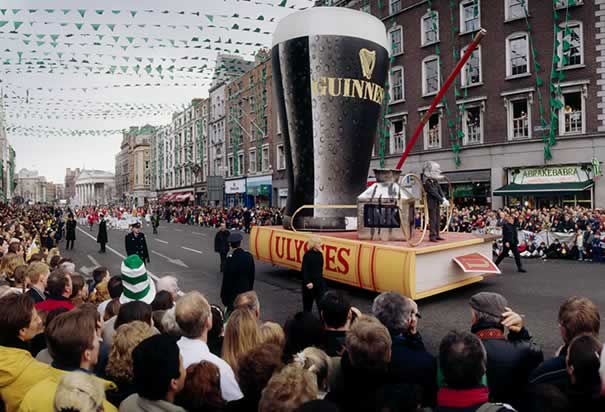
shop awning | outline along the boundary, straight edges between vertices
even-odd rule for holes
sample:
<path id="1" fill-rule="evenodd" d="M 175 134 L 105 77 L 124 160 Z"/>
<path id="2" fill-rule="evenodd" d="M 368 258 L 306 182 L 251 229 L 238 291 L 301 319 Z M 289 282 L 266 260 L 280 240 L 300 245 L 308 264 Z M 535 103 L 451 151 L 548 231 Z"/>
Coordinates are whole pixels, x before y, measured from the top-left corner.
<path id="1" fill-rule="evenodd" d="M 189 201 L 193 201 L 194 199 L 194 197 L 192 193 L 191 193 L 185 192 L 187 193 L 182 193 L 177 195 L 174 199 L 174 201 L 180 202 Z"/>
<path id="2" fill-rule="evenodd" d="M 558 183 L 544 184 L 509 184 L 501 187 L 494 191 L 494 195 L 499 196 L 528 195 L 539 195 L 556 194 L 575 193 L 584 191 L 592 187 L 594 184 L 594 180 L 588 180 L 581 182 Z"/>

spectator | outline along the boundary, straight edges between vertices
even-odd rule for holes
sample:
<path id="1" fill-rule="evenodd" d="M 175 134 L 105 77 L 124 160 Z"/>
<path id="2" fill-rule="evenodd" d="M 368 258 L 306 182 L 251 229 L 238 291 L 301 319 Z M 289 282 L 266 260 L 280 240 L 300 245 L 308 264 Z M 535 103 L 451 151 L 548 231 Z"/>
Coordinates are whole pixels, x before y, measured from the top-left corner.
<path id="1" fill-rule="evenodd" d="M 308 249 L 304 254 L 301 267 L 302 279 L 302 289 L 303 311 L 308 312 L 312 311 L 314 301 L 318 306 L 319 311 L 319 303 L 327 288 L 323 275 L 324 259 L 323 259 L 321 239 L 315 236 L 308 240 Z"/>
<path id="2" fill-rule="evenodd" d="M 284 347 L 284 361 L 288 362 L 292 359 L 293 355 L 301 351 L 310 346 L 320 346 L 324 340 L 323 335 L 323 326 L 321 321 L 310 312 L 298 312 L 287 320 L 284 326 L 286 341 Z"/>
<path id="3" fill-rule="evenodd" d="M 260 320 L 260 304 L 258 296 L 255 291 L 252 290 L 239 294 L 234 301 L 234 310 L 242 308 L 246 308 L 250 310 L 255 314 L 256 318 Z"/>
<path id="4" fill-rule="evenodd" d="M 530 387 L 528 404 L 526 406 L 526 411 L 539 412 L 572 412 L 573 410 L 569 400 L 566 395 L 555 386 L 547 384 L 540 384 Z"/>
<path id="5" fill-rule="evenodd" d="M 303 369 L 312 372 L 316 375 L 318 390 L 318 397 L 322 399 L 325 397 L 329 389 L 329 378 L 331 371 L 331 362 L 330 358 L 323 350 L 313 347 L 309 347 L 294 356 L 294 363 L 299 365 Z"/>
<path id="6" fill-rule="evenodd" d="M 152 303 L 151 302 L 151 307 L 153 311 L 168 310 L 174 306 L 174 301 L 172 296 L 169 292 L 165 290 L 160 290 L 162 291 L 158 291 Z"/>
<path id="7" fill-rule="evenodd" d="M 345 345 L 346 333 L 349 329 L 354 316 L 351 305 L 349 301 L 342 292 L 336 291 L 328 291 L 323 296 L 319 303 L 320 313 L 324 328 L 324 341 L 320 347 L 330 356 L 334 357 L 343 355 Z"/>
<path id="8" fill-rule="evenodd" d="M 148 324 L 141 321 L 133 321 L 117 328 L 109 356 L 108 362 L 105 371 L 105 376 L 111 381 L 117 384 L 117 391 L 113 391 L 108 394 L 108 398 L 111 403 L 118 406 L 124 399 L 136 392 L 134 384 L 132 353 L 135 347 L 141 342 L 154 334 L 152 329 Z"/>
<path id="9" fill-rule="evenodd" d="M 42 322 L 34 306 L 34 301 L 27 295 L 10 294 L 0 298 L 0 397 L 4 402 L 7 412 L 17 411 L 24 396 L 36 383 L 50 376 L 61 374 L 60 372 L 45 364 L 39 362 L 34 359 L 28 349 L 30 340 L 43 331 Z"/>
<path id="10" fill-rule="evenodd" d="M 47 282 L 50 272 L 48 266 L 41 262 L 36 262 L 29 265 L 26 275 L 30 283 L 30 287 L 26 294 L 32 298 L 36 303 L 40 303 L 46 300 L 45 289 L 46 291 Z"/>
<path id="11" fill-rule="evenodd" d="M 264 322 L 260 327 L 259 331 L 260 337 L 260 341 L 263 343 L 273 344 L 278 346 L 280 348 L 280 352 L 283 352 L 284 347 L 285 343 L 285 334 L 283 328 L 278 324 L 274 322 Z"/>
<path id="12" fill-rule="evenodd" d="M 171 296 L 174 303 L 178 299 L 180 290 L 178 284 L 178 280 L 175 276 L 169 275 L 165 275 L 160 278 L 157 282 L 157 292 L 164 291 L 168 292 Z"/>
<path id="13" fill-rule="evenodd" d="M 101 304 L 107 300 L 111 299 L 108 288 L 110 278 L 110 274 L 107 268 L 101 266 L 94 269 L 92 274 L 93 280 L 90 291 L 91 293 L 90 301 L 97 304 Z M 100 310 L 101 315 L 103 315 L 102 311 Z"/>
<path id="14" fill-rule="evenodd" d="M 337 382 L 325 398 L 339 405 L 341 412 L 374 411 L 374 401 L 376 394 L 384 385 L 392 383 L 388 374 L 388 370 L 391 359 L 391 351 L 392 341 L 388 331 L 377 319 L 371 316 L 362 316 L 352 325 L 346 336 L 346 355 L 342 357 L 340 366 L 342 375 L 341 382 Z"/>
<path id="15" fill-rule="evenodd" d="M 141 301 L 148 304 L 152 303 L 155 297 L 156 293 L 155 283 L 149 279 L 145 265 L 141 258 L 137 255 L 133 254 L 124 259 L 121 266 L 121 270 L 123 291 L 120 297 L 120 303 L 123 304 L 133 301 Z"/>
<path id="16" fill-rule="evenodd" d="M 153 326 L 152 319 L 152 311 L 150 305 L 140 301 L 133 301 L 121 305 L 118 312 L 118 315 L 108 320 L 104 325 L 102 333 L 103 341 L 108 343 L 110 345 L 112 344 L 115 331 L 122 325 L 135 321 L 141 321 L 146 323 L 151 326 Z"/>
<path id="17" fill-rule="evenodd" d="M 88 289 L 85 282 L 83 276 L 78 273 L 75 273 L 70 276 L 72 284 L 72 290 L 70 300 L 75 307 L 80 306 L 88 301 Z"/>
<path id="18" fill-rule="evenodd" d="M 583 334 L 590 334 L 596 337 L 599 335 L 600 325 L 600 314 L 595 304 L 588 298 L 574 296 L 567 299 L 560 308 L 558 316 L 559 328 L 564 344 L 557 352 L 555 357 L 546 361 L 539 366 L 531 373 L 530 380 L 530 384 L 551 384 L 556 386 L 564 392 L 571 383 L 567 371 L 566 364 L 566 360 L 569 344 L 574 338 Z"/>
<path id="19" fill-rule="evenodd" d="M 119 302 L 119 299 L 112 299 L 106 307 L 103 316 L 103 321 L 106 322 L 112 318 L 117 316 L 118 313 L 121 306 Z"/>
<path id="20" fill-rule="evenodd" d="M 103 403 L 105 400 L 105 394 L 103 385 L 99 380 L 88 374 L 79 371 L 75 371 L 65 374 L 60 380 L 54 398 L 54 412 L 78 411 L 81 412 L 95 412 L 103 409 Z"/>
<path id="21" fill-rule="evenodd" d="M 219 357 L 222 355 L 222 350 L 224 339 L 224 330 L 225 332 L 224 324 L 225 320 L 224 318 L 224 314 L 221 308 L 216 305 L 211 305 L 212 327 L 208 333 L 208 345 L 211 352 L 215 355 Z"/>
<path id="22" fill-rule="evenodd" d="M 593 335 L 588 334 L 578 336 L 572 340 L 569 346 L 566 362 L 567 370 L 570 378 L 571 384 L 568 388 L 567 395 L 574 409 L 578 411 L 595 412 L 605 410 L 605 400 L 601 395 L 602 388 L 601 379 L 599 374 L 600 360 L 600 356 L 603 346 Z"/>
<path id="23" fill-rule="evenodd" d="M 236 309 L 231 315 L 225 329 L 225 335 L 223 345 L 222 357 L 231 367 L 235 374 L 237 372 L 239 357 L 255 347 L 260 343 L 259 328 L 255 313 L 247 309 Z"/>
<path id="24" fill-rule="evenodd" d="M 452 412 L 456 411 L 475 412 L 483 405 L 489 402 L 489 391 L 487 387 L 481 385 L 482 378 L 486 371 L 487 357 L 485 349 L 478 337 L 469 333 L 452 331 L 445 336 L 441 342 L 439 349 L 439 361 L 444 380 L 447 386 L 440 389 L 437 398 L 437 406 L 433 412 Z M 494 411 L 504 412 L 515 409 L 507 405 L 502 405 L 498 408 L 494 407 Z"/>
<path id="25" fill-rule="evenodd" d="M 133 368 L 133 374 L 137 393 L 133 394 L 124 400 L 120 406 L 120 412 L 160 411 L 185 412 L 181 407 L 174 405 L 174 401 L 178 393 L 182 391 L 186 378 L 186 374 L 179 348 L 173 337 L 162 335 L 154 335 L 142 341 L 132 352 Z"/>
<path id="26" fill-rule="evenodd" d="M 51 365 L 53 361 L 52 357 L 49 352 L 47 348 L 42 349 L 36 356 L 36 360 Z M 68 311 L 65 307 L 60 307 L 48 313 L 47 317 L 46 315 L 45 325 L 49 325 L 54 318 Z"/>
<path id="27" fill-rule="evenodd" d="M 98 360 L 100 344 L 97 332 L 97 323 L 93 311 L 78 309 L 57 316 L 46 328 L 46 338 L 49 351 L 53 359 L 52 367 L 65 372 L 79 370 L 91 373 Z M 55 375 L 40 381 L 27 392 L 20 406 L 20 412 L 38 412 L 53 411 L 53 399 L 59 383 L 59 377 Z M 106 412 L 117 410 L 109 402 L 103 401 L 103 407 Z M 115 384 L 102 380 L 105 390 L 115 390 Z"/>
<path id="28" fill-rule="evenodd" d="M 68 258 L 64 258 L 62 263 L 59 264 L 59 271 L 66 275 L 70 275 L 76 272 L 76 268 L 74 263 Z"/>
<path id="29" fill-rule="evenodd" d="M 14 269 L 12 278 L 9 280 L 11 287 L 11 291 L 14 293 L 18 293 L 20 294 L 26 291 L 27 278 L 26 277 L 28 266 L 26 265 L 21 265 Z"/>
<path id="30" fill-rule="evenodd" d="M 244 398 L 229 403 L 227 409 L 231 412 L 236 412 L 257 411 L 262 392 L 271 377 L 283 367 L 281 356 L 281 351 L 279 347 L 271 344 L 260 344 L 260 345 L 244 354 L 239 361 L 239 366 L 237 374 L 237 378 Z"/>
<path id="31" fill-rule="evenodd" d="M 49 312 L 59 307 L 64 307 L 69 310 L 73 309 L 74 305 L 71 303 L 70 298 L 72 291 L 72 285 L 70 276 L 58 271 L 50 274 L 48 278 L 47 284 L 48 298 L 44 301 L 36 304 L 36 309 L 45 312 Z"/>
<path id="32" fill-rule="evenodd" d="M 279 372 L 272 376 L 263 390 L 258 409 L 259 412 L 292 412 L 297 408 L 306 402 L 317 399 L 318 391 L 316 380 L 313 374 L 295 365 L 288 365 Z"/>
<path id="33" fill-rule="evenodd" d="M 421 403 L 425 406 L 435 406 L 437 387 L 436 381 L 437 371 L 436 359 L 427 352 L 421 335 L 418 329 L 418 321 L 420 317 L 417 304 L 413 300 L 395 292 L 384 292 L 375 298 L 372 307 L 372 313 L 388 330 L 392 340 L 390 369 L 399 382 L 416 385 L 421 389 Z"/>
<path id="34" fill-rule="evenodd" d="M 218 367 L 212 363 L 207 361 L 203 361 L 189 366 L 183 390 L 177 397 L 176 403 L 184 408 L 189 412 L 220 412 L 225 409 L 226 403 L 222 397 L 220 383 L 220 375 Z"/>
<path id="35" fill-rule="evenodd" d="M 530 373 L 544 360 L 541 348 L 534 343 L 528 331 L 524 326 L 523 318 L 511 310 L 506 299 L 500 294 L 488 292 L 482 292 L 472 296 L 469 301 L 472 311 L 472 332 L 481 339 L 487 354 L 487 379 L 490 392 L 490 400 L 497 402 L 507 402 L 516 408 L 520 408 Z M 508 331 L 508 336 L 504 335 L 505 327 Z"/>
<path id="36" fill-rule="evenodd" d="M 103 316 L 105 313 L 105 309 L 111 301 L 117 301 L 119 304 L 119 299 L 123 292 L 123 287 L 122 280 L 120 276 L 112 276 L 107 283 L 107 288 L 109 297 L 101 302 L 98 307 L 99 313 Z"/>
<path id="37" fill-rule="evenodd" d="M 182 337 L 182 332 L 176 320 L 176 312 L 175 308 L 170 308 L 172 309 L 167 310 L 161 320 L 162 324 L 162 329 L 164 334 L 178 338 Z"/>
<path id="38" fill-rule="evenodd" d="M 179 339 L 178 343 L 183 359 L 185 367 L 189 367 L 192 364 L 204 361 L 208 361 L 216 365 L 220 371 L 222 397 L 228 402 L 242 398 L 243 395 L 236 381 L 232 368 L 222 359 L 211 353 L 207 344 L 209 330 L 212 328 L 212 319 L 210 306 L 204 296 L 197 292 L 189 292 L 182 297 L 177 301 L 175 313 L 177 323 L 182 332 L 183 336 Z"/>

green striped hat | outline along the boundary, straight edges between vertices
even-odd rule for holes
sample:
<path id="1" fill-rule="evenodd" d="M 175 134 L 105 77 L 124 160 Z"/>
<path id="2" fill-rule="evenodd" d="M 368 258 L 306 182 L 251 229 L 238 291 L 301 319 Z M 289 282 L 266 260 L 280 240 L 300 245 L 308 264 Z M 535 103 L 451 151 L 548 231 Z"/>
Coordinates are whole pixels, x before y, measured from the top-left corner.
<path id="1" fill-rule="evenodd" d="M 122 262 L 121 269 L 123 292 L 119 299 L 121 304 L 133 301 L 140 301 L 151 304 L 154 299 L 156 294 L 156 290 L 154 282 L 150 279 L 146 270 L 144 263 L 138 255 L 130 255 Z"/>

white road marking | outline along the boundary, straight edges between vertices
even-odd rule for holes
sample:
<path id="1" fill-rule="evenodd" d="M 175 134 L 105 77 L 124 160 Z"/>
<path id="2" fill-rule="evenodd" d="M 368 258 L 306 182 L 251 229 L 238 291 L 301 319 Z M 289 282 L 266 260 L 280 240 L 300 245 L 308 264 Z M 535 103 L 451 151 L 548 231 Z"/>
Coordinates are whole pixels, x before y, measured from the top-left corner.
<path id="1" fill-rule="evenodd" d="M 107 249 L 122 259 L 122 260 L 125 259 L 125 255 L 122 254 L 111 247 L 110 246 L 106 246 Z M 91 235 L 85 231 L 78 227 L 77 228 L 78 230 L 85 235 L 92 239 L 96 242 L 96 238 Z M 155 280 L 159 280 L 160 279 L 149 270 L 147 270 L 148 275 Z"/>
<path id="2" fill-rule="evenodd" d="M 91 255 L 87 255 L 87 256 L 91 262 L 92 262 L 94 266 L 95 264 L 95 267 L 97 267 L 101 266 L 97 260 L 93 257 Z"/>
<path id="3" fill-rule="evenodd" d="M 179 232 L 183 232 L 183 230 L 181 229 L 175 229 L 175 231 Z"/>
<path id="4" fill-rule="evenodd" d="M 200 254 L 203 254 L 203 252 L 195 249 L 190 248 L 183 246 L 181 246 L 181 248 L 186 250 Z"/>
<path id="5" fill-rule="evenodd" d="M 169 242 L 159 239 L 156 238 L 155 240 L 161 243 L 168 244 Z"/>
<path id="6" fill-rule="evenodd" d="M 200 235 L 205 237 L 209 236 L 207 234 L 200 232 L 194 232 L 196 231 L 192 232 L 193 234 Z"/>
<path id="7" fill-rule="evenodd" d="M 151 253 L 161 257 L 174 264 L 180 266 L 184 268 L 189 268 L 182 260 L 178 259 L 173 259 L 166 256 L 154 250 L 152 250 Z"/>

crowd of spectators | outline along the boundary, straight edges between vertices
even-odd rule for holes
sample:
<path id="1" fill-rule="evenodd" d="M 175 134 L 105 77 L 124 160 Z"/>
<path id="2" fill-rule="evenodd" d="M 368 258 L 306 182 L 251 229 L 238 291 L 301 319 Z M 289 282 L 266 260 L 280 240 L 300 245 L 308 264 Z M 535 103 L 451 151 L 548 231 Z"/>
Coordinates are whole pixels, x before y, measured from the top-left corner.
<path id="1" fill-rule="evenodd" d="M 0 411 L 12 412 L 187 411 L 193 412 L 246 411 L 273 412 L 315 411 L 372 412 L 534 411 L 539 412 L 605 411 L 604 406 L 605 353 L 599 338 L 601 313 L 588 298 L 573 296 L 561 303 L 555 334 L 560 334 L 562 346 L 554 355 L 544 354 L 526 326 L 532 319 L 516 313 L 505 297 L 497 293 L 479 292 L 469 300 L 468 329 L 445 331 L 437 353 L 428 352 L 423 342 L 421 317 L 416 302 L 394 291 L 378 294 L 367 314 L 353 307 L 344 292 L 328 290 L 319 300 L 319 317 L 312 312 L 294 312 L 282 326 L 264 317 L 260 299 L 253 290 L 236 297 L 232 312 L 226 314 L 221 306 L 211 304 L 199 290 L 180 295 L 176 278 L 165 276 L 156 283 L 148 278 L 142 261 L 132 269 L 133 255 L 123 262 L 120 274 L 112 274 L 104 267 L 96 268 L 89 283 L 75 269 L 75 265 L 56 249 L 47 249 L 39 243 L 41 233 L 57 222 L 53 208 L 3 209 L 0 230 L 1 265 L 0 272 Z"/>

